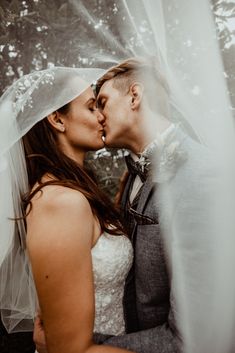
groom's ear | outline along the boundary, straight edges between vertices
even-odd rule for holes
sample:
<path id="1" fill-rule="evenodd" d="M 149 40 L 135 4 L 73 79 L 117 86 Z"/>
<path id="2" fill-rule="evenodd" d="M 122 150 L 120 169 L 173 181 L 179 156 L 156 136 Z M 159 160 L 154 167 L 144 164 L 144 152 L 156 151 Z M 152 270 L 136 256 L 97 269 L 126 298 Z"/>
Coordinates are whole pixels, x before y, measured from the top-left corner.
<path id="1" fill-rule="evenodd" d="M 143 94 L 144 88 L 142 84 L 138 82 L 134 82 L 130 87 L 129 94 L 130 92 L 131 100 L 131 109 L 134 110 L 139 109 L 143 96 Z"/>
<path id="2" fill-rule="evenodd" d="M 61 115 L 58 111 L 55 111 L 47 116 L 47 120 L 48 120 L 51 126 L 59 132 L 63 132 L 65 131 L 65 127 L 64 120 Z"/>

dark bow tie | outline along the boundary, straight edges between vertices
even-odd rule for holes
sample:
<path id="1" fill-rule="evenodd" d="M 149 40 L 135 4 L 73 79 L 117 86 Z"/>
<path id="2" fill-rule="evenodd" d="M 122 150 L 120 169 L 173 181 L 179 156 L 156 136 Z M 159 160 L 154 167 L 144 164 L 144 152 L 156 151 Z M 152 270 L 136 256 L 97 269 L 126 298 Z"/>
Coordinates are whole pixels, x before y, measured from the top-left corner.
<path id="1" fill-rule="evenodd" d="M 149 169 L 148 167 L 150 163 L 149 161 L 146 163 L 141 164 L 139 161 L 134 161 L 132 157 L 129 155 L 125 157 L 127 167 L 129 172 L 134 176 L 138 175 L 143 183 L 144 182 L 145 182 L 147 178 Z"/>

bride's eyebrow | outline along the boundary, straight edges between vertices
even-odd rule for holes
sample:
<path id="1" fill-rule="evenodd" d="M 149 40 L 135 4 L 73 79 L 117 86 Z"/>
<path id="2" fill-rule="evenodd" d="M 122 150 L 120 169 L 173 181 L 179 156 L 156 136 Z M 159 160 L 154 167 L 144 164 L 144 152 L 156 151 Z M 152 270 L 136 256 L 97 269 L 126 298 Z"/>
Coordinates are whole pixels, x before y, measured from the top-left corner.
<path id="1" fill-rule="evenodd" d="M 86 105 L 93 104 L 96 102 L 95 98 L 91 97 L 93 98 L 87 99 L 89 100 L 85 103 Z"/>

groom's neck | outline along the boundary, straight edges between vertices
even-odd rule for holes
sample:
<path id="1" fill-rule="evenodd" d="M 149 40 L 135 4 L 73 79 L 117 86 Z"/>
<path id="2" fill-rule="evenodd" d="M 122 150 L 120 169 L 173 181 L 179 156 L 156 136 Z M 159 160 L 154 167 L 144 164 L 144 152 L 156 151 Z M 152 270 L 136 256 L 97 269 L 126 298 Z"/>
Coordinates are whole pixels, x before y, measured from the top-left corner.
<path id="1" fill-rule="evenodd" d="M 143 152 L 143 151 L 148 145 L 159 137 L 171 124 L 171 122 L 167 119 L 162 116 L 153 114 L 149 114 L 145 119 L 144 117 L 140 124 L 138 124 L 138 128 L 135 132 L 130 148 L 131 151 L 136 154 Z"/>

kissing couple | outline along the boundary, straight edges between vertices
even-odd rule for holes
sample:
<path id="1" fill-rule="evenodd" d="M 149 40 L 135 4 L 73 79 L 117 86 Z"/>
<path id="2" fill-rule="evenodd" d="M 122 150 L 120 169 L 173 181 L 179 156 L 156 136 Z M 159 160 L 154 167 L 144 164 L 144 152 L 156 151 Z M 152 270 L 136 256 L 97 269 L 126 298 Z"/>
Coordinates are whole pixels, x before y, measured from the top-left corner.
<path id="1" fill-rule="evenodd" d="M 198 160 L 205 154 L 204 147 L 183 131 L 180 124 L 172 121 L 169 99 L 170 91 L 167 81 L 158 63 L 152 59 L 130 58 L 113 67 L 102 75 L 98 75 L 95 86 L 91 84 L 90 76 L 85 77 L 79 69 L 57 67 L 23 76 L 9 88 L 1 98 L 0 106 L 2 131 L 1 180 L 6 179 L 11 191 L 5 198 L 9 206 L 6 211 L 14 209 L 14 217 L 7 218 L 5 231 L 14 233 L 8 242 L 0 241 L 6 247 L 1 259 L 1 281 L 5 280 L 6 289 L 0 299 L 2 318 L 4 324 L 21 330 L 22 322 L 29 321 L 29 312 L 35 313 L 40 307 L 40 316 L 35 319 L 34 338 L 38 353 L 114 353 L 118 352 L 155 353 L 178 353 L 183 351 L 183 340 L 177 316 L 177 303 L 169 247 L 165 238 L 174 230 L 174 223 L 188 204 L 187 215 L 194 214 L 198 204 L 190 203 L 190 190 L 195 190 L 203 178 L 198 167 Z M 119 206 L 115 207 L 99 188 L 84 166 L 86 152 L 98 150 L 104 146 L 127 149 L 129 153 L 126 158 L 128 172 L 123 180 Z M 170 207 L 165 207 L 161 190 L 167 190 L 171 196 Z M 190 227 L 190 217 L 186 216 L 185 221 L 181 226 L 183 237 Z M 203 214 L 203 187 L 199 206 Z M 26 298 L 26 290 L 29 300 L 15 300 L 15 298 Z M 8 316 L 10 304 L 12 316 Z M 14 270 L 10 266 L 14 260 Z"/>

